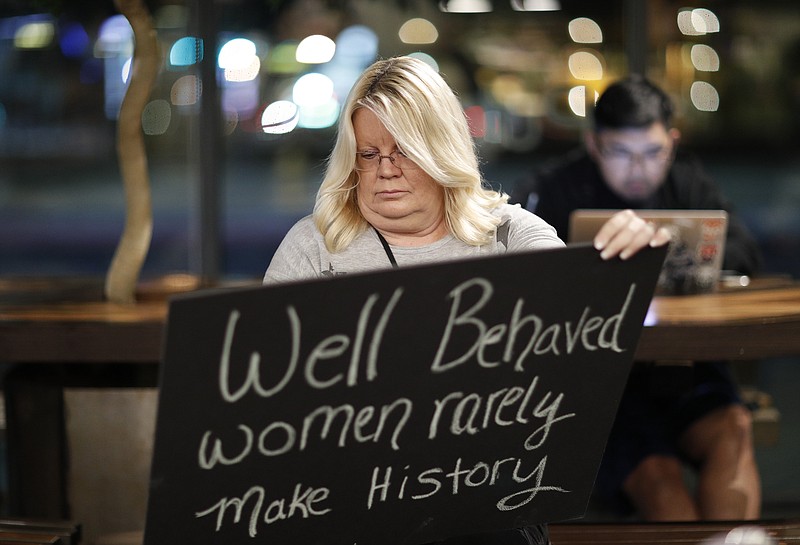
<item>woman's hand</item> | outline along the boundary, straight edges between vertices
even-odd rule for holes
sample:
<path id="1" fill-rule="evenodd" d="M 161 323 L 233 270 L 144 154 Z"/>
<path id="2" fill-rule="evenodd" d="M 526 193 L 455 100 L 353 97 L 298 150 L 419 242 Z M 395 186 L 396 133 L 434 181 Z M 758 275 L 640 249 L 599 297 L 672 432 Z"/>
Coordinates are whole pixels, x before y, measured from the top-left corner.
<path id="1" fill-rule="evenodd" d="M 665 228 L 657 228 L 654 224 L 643 219 L 630 210 L 624 210 L 613 215 L 601 228 L 595 237 L 593 242 L 596 249 L 600 251 L 601 258 L 607 260 L 618 256 L 624 260 L 629 258 L 644 247 L 656 247 L 669 243 L 671 236 Z"/>

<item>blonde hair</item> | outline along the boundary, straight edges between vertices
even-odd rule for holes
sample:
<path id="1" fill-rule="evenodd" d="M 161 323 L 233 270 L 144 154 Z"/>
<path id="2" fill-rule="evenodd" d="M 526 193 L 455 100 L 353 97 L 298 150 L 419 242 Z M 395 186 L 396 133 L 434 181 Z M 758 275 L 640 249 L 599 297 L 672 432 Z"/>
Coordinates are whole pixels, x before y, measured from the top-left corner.
<path id="1" fill-rule="evenodd" d="M 396 57 L 376 62 L 365 70 L 350 92 L 340 117 L 336 142 L 328 159 L 326 172 L 317 196 L 313 214 L 316 226 L 323 235 L 329 252 L 343 251 L 368 225 L 358 209 L 356 193 L 358 175 L 355 168 L 356 144 L 352 118 L 357 109 L 366 108 L 375 114 L 393 137 L 400 148 L 443 188 L 445 197 L 444 210 L 446 225 L 453 236 L 469 245 L 477 246 L 487 243 L 493 237 L 499 220 L 492 213 L 493 209 L 507 201 L 508 196 L 485 187 L 479 169 L 477 156 L 465 114 L 457 97 L 440 75 L 423 61 L 409 57 Z"/>

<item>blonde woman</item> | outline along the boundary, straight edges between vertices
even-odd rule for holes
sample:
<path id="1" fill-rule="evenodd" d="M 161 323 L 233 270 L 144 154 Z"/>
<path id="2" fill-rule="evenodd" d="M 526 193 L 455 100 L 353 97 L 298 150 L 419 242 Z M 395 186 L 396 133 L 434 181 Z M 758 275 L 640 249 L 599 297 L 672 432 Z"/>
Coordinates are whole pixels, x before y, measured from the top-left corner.
<path id="1" fill-rule="evenodd" d="M 329 276 L 518 251 L 558 248 L 564 245 L 551 226 L 525 209 L 507 204 L 507 196 L 484 186 L 468 124 L 458 99 L 439 74 L 423 62 L 406 56 L 377 61 L 366 70 L 352 89 L 341 116 L 336 142 L 328 162 L 326 174 L 318 193 L 313 214 L 296 223 L 279 246 L 266 272 L 265 283 L 270 283 Z M 628 210 L 615 216 L 601 231 L 594 243 L 604 258 L 628 257 L 645 246 L 667 243 L 669 235 L 655 229 Z M 548 544 L 546 525 L 448 540 L 452 545 L 501 543 L 505 545 Z"/>
<path id="2" fill-rule="evenodd" d="M 456 96 L 440 75 L 426 63 L 406 56 L 377 61 L 364 72 L 351 91 L 341 116 L 337 136 L 317 198 L 313 214 L 294 225 L 276 252 L 264 278 L 267 283 L 336 275 L 509 252 L 563 247 L 553 228 L 531 213 L 507 202 L 507 196 L 484 186 L 466 117 Z M 596 245 L 604 258 L 628 257 L 644 246 L 665 243 L 668 237 L 628 211 L 612 219 L 599 234 Z"/>

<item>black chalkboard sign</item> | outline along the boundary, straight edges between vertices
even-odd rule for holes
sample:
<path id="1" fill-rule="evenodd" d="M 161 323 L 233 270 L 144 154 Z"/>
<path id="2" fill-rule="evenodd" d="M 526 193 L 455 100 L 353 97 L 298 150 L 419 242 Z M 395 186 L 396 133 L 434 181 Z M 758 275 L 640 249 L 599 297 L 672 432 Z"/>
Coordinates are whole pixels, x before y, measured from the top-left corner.
<path id="1" fill-rule="evenodd" d="M 580 517 L 585 509 L 663 258 L 664 249 L 646 249 L 629 261 L 602 261 L 590 246 L 504 256 L 284 285 L 210 292 L 178 297 L 170 302 L 144 545 L 281 543 L 310 545 L 425 543 L 455 536 Z"/>

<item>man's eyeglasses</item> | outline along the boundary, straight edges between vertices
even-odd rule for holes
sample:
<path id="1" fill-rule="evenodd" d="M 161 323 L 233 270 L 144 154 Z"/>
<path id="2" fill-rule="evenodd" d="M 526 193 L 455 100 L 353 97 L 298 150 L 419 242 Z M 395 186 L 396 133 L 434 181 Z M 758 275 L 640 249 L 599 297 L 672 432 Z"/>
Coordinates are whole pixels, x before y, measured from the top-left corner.
<path id="1" fill-rule="evenodd" d="M 631 166 L 635 163 L 639 163 L 645 166 L 661 166 L 668 162 L 672 157 L 674 145 L 670 144 L 639 152 L 635 152 L 622 147 L 609 147 L 602 145 L 597 146 L 599 151 L 604 160 L 616 166 Z"/>
<path id="2" fill-rule="evenodd" d="M 365 151 L 356 153 L 356 165 L 359 170 L 376 170 L 383 159 L 387 159 L 396 167 L 402 169 L 411 169 L 418 168 L 416 163 L 400 150 L 396 150 L 388 155 L 382 155 L 376 151 Z"/>

